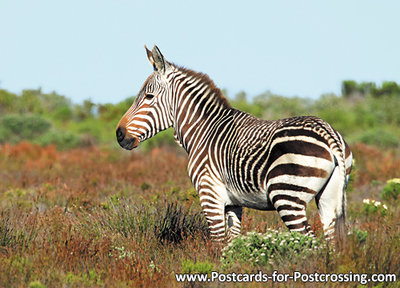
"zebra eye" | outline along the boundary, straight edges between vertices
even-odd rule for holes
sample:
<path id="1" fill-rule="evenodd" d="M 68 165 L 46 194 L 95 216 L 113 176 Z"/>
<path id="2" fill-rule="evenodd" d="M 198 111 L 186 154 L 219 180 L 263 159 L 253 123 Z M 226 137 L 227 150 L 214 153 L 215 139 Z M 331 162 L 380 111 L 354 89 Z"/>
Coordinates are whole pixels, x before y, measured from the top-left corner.
<path id="1" fill-rule="evenodd" d="M 146 94 L 145 98 L 148 100 L 150 100 L 154 98 L 154 95 L 152 94 Z"/>

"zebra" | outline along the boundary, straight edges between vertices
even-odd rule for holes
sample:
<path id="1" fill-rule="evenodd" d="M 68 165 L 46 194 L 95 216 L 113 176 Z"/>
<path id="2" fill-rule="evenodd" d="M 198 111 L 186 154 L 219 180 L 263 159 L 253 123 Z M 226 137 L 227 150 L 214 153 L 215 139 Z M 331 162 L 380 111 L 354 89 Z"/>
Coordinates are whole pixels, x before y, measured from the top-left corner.
<path id="1" fill-rule="evenodd" d="M 352 164 L 352 153 L 341 135 L 326 122 L 314 116 L 295 117 L 273 121 L 262 120 L 232 107 L 208 75 L 184 68 L 167 61 L 156 45 L 151 51 L 145 46 L 147 56 L 154 69 L 143 85 L 132 105 L 120 120 L 116 130 L 117 139 L 121 147 L 130 150 L 159 132 L 173 126 L 175 140 L 188 154 L 188 174 L 193 185 L 199 194 L 200 202 L 209 227 L 211 238 L 217 242 L 230 241 L 241 233 L 242 206 L 260 210 L 276 210 L 289 230 L 313 236 L 313 232 L 307 220 L 306 213 L 307 204 L 314 198 L 318 209 L 326 238 L 332 240 L 337 234 L 341 240 L 344 235 L 346 206 L 346 189 Z"/>

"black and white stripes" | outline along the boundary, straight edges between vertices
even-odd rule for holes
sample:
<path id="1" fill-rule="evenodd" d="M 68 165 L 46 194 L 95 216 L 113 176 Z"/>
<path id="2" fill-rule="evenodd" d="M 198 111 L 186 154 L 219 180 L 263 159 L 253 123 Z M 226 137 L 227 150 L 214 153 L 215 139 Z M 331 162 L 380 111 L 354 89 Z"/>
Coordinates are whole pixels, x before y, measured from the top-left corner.
<path id="1" fill-rule="evenodd" d="M 316 117 L 297 117 L 273 121 L 265 121 L 231 107 L 220 91 L 206 75 L 176 66 L 166 61 L 158 49 L 154 47 L 152 51 L 146 49 L 148 57 L 155 70 L 145 83 L 134 103 L 122 118 L 117 129 L 117 137 L 121 146 L 127 149 L 135 148 L 139 143 L 173 125 L 175 133 L 175 139 L 187 152 L 189 157 L 188 172 L 194 186 L 199 193 L 201 205 L 209 224 L 211 234 L 215 240 L 231 239 L 240 233 L 242 206 L 263 210 L 276 210 L 289 229 L 303 233 L 312 233 L 306 217 L 306 206 L 315 197 L 327 238 L 332 238 L 336 222 L 343 225 L 345 216 L 346 198 L 345 190 L 352 163 L 352 156 L 349 148 L 340 135 L 327 123 Z"/>

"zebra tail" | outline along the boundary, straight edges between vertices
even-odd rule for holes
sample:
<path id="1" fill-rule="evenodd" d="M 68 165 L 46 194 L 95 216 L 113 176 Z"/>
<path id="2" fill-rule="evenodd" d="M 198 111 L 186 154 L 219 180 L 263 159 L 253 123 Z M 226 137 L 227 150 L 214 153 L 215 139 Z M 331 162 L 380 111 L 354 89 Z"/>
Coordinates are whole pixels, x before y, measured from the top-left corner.
<path id="1" fill-rule="evenodd" d="M 335 224 L 335 230 L 339 244 L 341 244 L 344 248 L 346 244 L 346 239 L 345 234 L 346 236 L 345 225 L 345 215 L 343 212 L 341 215 L 337 216 Z"/>
<path id="2" fill-rule="evenodd" d="M 346 193 L 347 183 L 346 178 L 345 155 L 344 147 L 345 146 L 341 138 L 341 144 L 336 150 L 335 156 L 337 157 L 338 163 L 339 172 L 339 176 L 341 180 L 338 189 L 338 198 L 336 210 L 335 232 L 339 243 L 345 248 L 346 232 L 346 228 L 345 224 L 346 220 L 346 203 L 347 205 Z M 339 147 L 343 147 L 341 150 Z"/>

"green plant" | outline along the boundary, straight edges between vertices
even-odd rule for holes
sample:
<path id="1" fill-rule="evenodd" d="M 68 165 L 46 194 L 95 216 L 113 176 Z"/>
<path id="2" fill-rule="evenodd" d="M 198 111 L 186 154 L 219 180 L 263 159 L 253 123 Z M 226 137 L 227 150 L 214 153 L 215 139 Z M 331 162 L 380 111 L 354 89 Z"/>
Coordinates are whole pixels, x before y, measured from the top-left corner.
<path id="1" fill-rule="evenodd" d="M 1 129 L 0 136 L 0 143 L 10 142 L 11 143 L 15 143 L 19 142 L 23 140 L 32 140 L 36 139 L 41 136 L 51 128 L 51 123 L 47 120 L 38 115 L 20 115 L 10 114 L 4 116 L 0 118 L 0 125 Z"/>
<path id="2" fill-rule="evenodd" d="M 368 235 L 368 231 L 363 230 L 355 228 L 351 231 L 350 231 L 349 235 L 353 235 L 357 242 L 361 244 L 361 243 L 365 243 L 367 239 Z"/>
<path id="3" fill-rule="evenodd" d="M 126 250 L 124 246 L 120 247 L 114 247 L 114 250 L 118 252 L 117 258 L 116 259 L 132 258 L 134 254 L 134 253 L 131 252 Z M 111 252 L 110 252 L 109 256 L 111 257 L 114 256 Z"/>
<path id="4" fill-rule="evenodd" d="M 102 283 L 100 275 L 97 274 L 95 270 L 88 270 L 90 271 L 86 271 L 79 274 L 74 274 L 71 272 L 68 273 L 63 281 L 67 284 L 72 285 L 72 287 L 81 286 L 88 287 L 92 287 L 96 285 L 99 286 L 105 285 Z"/>
<path id="5" fill-rule="evenodd" d="M 148 151 L 156 147 L 163 146 L 171 146 L 175 145 L 174 142 L 174 138 L 173 133 L 174 135 L 174 130 L 171 128 L 168 129 L 160 132 L 153 136 L 150 141 L 145 141 L 141 143 L 139 147 L 145 151 Z"/>
<path id="6" fill-rule="evenodd" d="M 29 283 L 29 287 L 32 288 L 46 288 L 46 286 L 39 281 L 37 280 L 35 281 L 33 281 Z"/>
<path id="7" fill-rule="evenodd" d="M 384 147 L 396 147 L 398 146 L 400 141 L 399 137 L 390 131 L 384 129 L 378 128 L 374 128 L 365 131 L 361 133 L 358 137 L 354 138 L 358 141 L 366 144 L 379 146 Z"/>
<path id="8" fill-rule="evenodd" d="M 395 178 L 387 181 L 386 185 L 383 188 L 383 192 L 382 190 L 381 196 L 383 199 L 388 201 L 395 200 L 399 199 L 400 193 L 400 178 Z"/>
<path id="9" fill-rule="evenodd" d="M 381 203 L 382 202 L 371 199 L 364 199 L 363 202 L 363 212 L 367 215 L 380 215 L 384 216 L 387 215 L 388 211 L 388 209 L 386 205 Z"/>
<path id="10" fill-rule="evenodd" d="M 65 150 L 78 147 L 82 142 L 80 138 L 76 135 L 73 133 L 65 131 L 61 131 L 63 132 L 49 132 L 45 134 L 36 141 L 40 146 L 55 145 L 60 150 Z"/>
<path id="11" fill-rule="evenodd" d="M 301 261 L 313 254 L 323 250 L 326 248 L 321 238 L 318 238 L 306 236 L 297 232 L 285 232 L 269 229 L 266 234 L 251 232 L 244 236 L 239 236 L 232 241 L 223 251 L 223 255 L 221 261 L 224 265 L 229 266 L 236 262 L 245 263 L 252 265 L 266 266 L 271 265 L 277 262 L 281 262 L 287 259 L 291 259 L 292 262 Z"/>
<path id="12" fill-rule="evenodd" d="M 194 273 L 205 274 L 209 274 L 213 271 L 214 267 L 214 264 L 206 260 L 205 262 L 194 262 L 190 259 L 189 259 L 182 261 L 182 268 L 181 273 Z"/>

